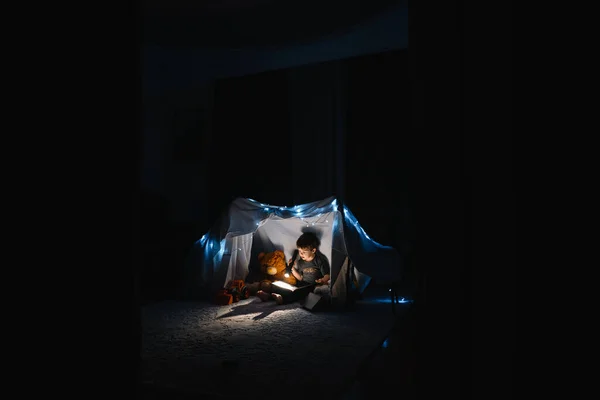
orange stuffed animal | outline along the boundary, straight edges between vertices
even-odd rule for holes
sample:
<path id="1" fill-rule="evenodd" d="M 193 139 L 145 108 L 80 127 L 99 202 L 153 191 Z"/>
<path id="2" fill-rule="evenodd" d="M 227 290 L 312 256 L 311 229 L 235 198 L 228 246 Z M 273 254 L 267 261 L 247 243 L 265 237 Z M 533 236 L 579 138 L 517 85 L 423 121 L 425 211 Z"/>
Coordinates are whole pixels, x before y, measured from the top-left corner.
<path id="1" fill-rule="evenodd" d="M 284 253 L 280 250 L 275 250 L 275 251 L 267 253 L 262 252 L 258 254 L 258 259 L 261 267 L 261 271 L 266 280 L 273 282 L 273 281 L 280 280 L 292 285 L 296 285 L 297 280 L 290 272 L 289 277 L 285 277 L 286 269 L 287 266 Z"/>

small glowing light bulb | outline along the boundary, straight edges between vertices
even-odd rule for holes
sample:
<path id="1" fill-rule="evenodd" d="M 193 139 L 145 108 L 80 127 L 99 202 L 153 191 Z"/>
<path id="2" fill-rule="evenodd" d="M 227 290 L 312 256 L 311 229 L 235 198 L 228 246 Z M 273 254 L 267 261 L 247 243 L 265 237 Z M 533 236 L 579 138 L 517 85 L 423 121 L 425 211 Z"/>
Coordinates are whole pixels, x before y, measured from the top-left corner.
<path id="1" fill-rule="evenodd" d="M 288 275 L 290 274 L 286 273 L 283 275 L 287 278 L 290 276 Z"/>

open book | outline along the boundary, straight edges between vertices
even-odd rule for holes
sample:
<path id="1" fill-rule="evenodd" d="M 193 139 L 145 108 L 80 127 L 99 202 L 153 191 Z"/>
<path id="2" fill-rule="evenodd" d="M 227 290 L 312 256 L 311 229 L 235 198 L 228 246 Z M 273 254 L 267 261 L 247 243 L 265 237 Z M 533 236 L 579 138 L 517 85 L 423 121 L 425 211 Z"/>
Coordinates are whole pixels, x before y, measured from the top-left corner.
<path id="1" fill-rule="evenodd" d="M 282 281 L 275 281 L 271 284 L 281 288 L 286 289 L 293 292 L 294 291 L 298 289 L 298 287 L 292 285 Z"/>

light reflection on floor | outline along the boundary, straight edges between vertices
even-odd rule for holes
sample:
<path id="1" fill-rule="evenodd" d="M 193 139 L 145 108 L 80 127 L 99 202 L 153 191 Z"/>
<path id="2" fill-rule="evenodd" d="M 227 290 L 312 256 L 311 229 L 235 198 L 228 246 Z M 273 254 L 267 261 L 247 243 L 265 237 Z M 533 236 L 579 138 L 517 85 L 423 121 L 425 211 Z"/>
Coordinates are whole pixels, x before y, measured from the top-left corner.
<path id="1" fill-rule="evenodd" d="M 361 301 L 361 302 L 382 303 L 391 304 L 392 300 L 390 296 L 377 296 L 375 297 L 368 297 L 368 298 Z M 412 303 L 413 300 L 407 299 L 403 297 L 399 297 L 397 301 L 396 300 L 396 304 L 403 304 Z"/>

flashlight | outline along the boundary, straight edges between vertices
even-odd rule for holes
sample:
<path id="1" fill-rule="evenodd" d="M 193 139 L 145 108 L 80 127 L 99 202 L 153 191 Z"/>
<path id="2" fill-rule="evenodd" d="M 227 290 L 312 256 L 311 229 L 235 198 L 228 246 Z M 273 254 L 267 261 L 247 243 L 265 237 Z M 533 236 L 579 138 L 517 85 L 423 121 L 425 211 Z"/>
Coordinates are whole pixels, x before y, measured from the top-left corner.
<path id="1" fill-rule="evenodd" d="M 298 250 L 295 250 L 293 254 L 292 258 L 290 262 L 287 266 L 286 271 L 284 275 L 287 279 L 290 275 L 292 266 L 294 263 L 298 255 Z"/>

